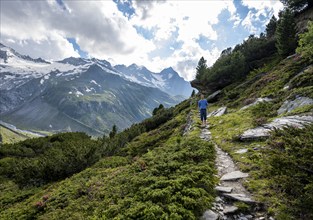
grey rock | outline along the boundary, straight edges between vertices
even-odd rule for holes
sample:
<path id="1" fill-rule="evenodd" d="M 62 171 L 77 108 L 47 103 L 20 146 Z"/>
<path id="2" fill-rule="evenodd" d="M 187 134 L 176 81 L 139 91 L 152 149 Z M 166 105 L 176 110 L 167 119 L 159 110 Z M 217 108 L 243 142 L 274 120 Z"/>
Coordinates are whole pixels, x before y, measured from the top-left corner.
<path id="1" fill-rule="evenodd" d="M 215 200 L 217 203 L 221 203 L 223 201 L 220 197 L 216 197 Z"/>
<path id="2" fill-rule="evenodd" d="M 243 154 L 247 152 L 249 150 L 244 148 L 242 149 L 240 149 L 235 152 L 235 153 L 239 154 Z"/>
<path id="3" fill-rule="evenodd" d="M 231 187 L 217 186 L 216 188 L 215 186 L 215 190 L 220 191 L 218 192 L 230 193 L 231 192 L 233 188 Z"/>
<path id="4" fill-rule="evenodd" d="M 299 128 L 303 128 L 305 124 L 306 125 L 313 123 L 313 116 L 311 115 L 306 115 L 300 116 L 294 115 L 296 116 L 289 116 L 275 119 L 270 123 L 265 124 L 261 126 L 245 131 L 240 137 L 240 140 L 244 141 L 247 140 L 252 140 L 266 138 L 270 136 L 270 131 L 274 129 L 281 129 L 285 127 L 290 126 Z"/>
<path id="5" fill-rule="evenodd" d="M 313 99 L 306 97 L 298 97 L 294 100 L 290 101 L 291 100 L 286 100 L 278 110 L 277 113 L 280 114 L 286 113 L 291 111 L 299 107 L 309 105 L 313 105 Z"/>
<path id="6" fill-rule="evenodd" d="M 215 92 L 208 96 L 207 99 L 208 102 L 212 102 L 216 101 L 218 97 L 221 93 L 221 90 L 219 90 Z"/>
<path id="7" fill-rule="evenodd" d="M 248 220 L 248 218 L 243 216 L 244 217 L 240 217 L 239 220 Z"/>
<path id="8" fill-rule="evenodd" d="M 273 100 L 271 99 L 266 97 L 264 98 L 257 98 L 256 101 L 255 101 L 252 103 L 241 108 L 240 110 L 244 110 L 248 108 L 258 104 L 258 103 L 265 102 L 269 102 Z"/>
<path id="9" fill-rule="evenodd" d="M 225 206 L 223 213 L 226 214 L 230 214 L 236 212 L 238 209 L 238 207 L 234 206 Z"/>
<path id="10" fill-rule="evenodd" d="M 255 140 L 269 137 L 271 129 L 260 126 L 252 129 L 249 129 L 243 133 L 240 137 L 240 140 L 244 141 L 247 140 Z"/>
<path id="11" fill-rule="evenodd" d="M 244 173 L 240 171 L 233 171 L 235 172 L 231 172 L 226 174 L 221 177 L 221 180 L 224 181 L 234 180 L 247 177 L 250 175 L 248 173 Z"/>
<path id="12" fill-rule="evenodd" d="M 295 54 L 290 55 L 285 59 L 287 60 L 293 58 L 295 58 L 299 55 L 295 53 Z"/>
<path id="13" fill-rule="evenodd" d="M 217 220 L 219 216 L 217 216 L 219 215 L 211 210 L 206 210 L 201 219 L 206 220 Z"/>
<path id="14" fill-rule="evenodd" d="M 249 203 L 255 203 L 255 201 L 243 194 L 224 194 L 224 196 L 229 198 L 235 200 L 242 202 Z"/>
<path id="15" fill-rule="evenodd" d="M 221 116 L 227 112 L 227 107 L 222 107 L 208 114 L 208 117 L 217 116 Z"/>
<path id="16" fill-rule="evenodd" d="M 245 217 L 248 219 L 252 219 L 254 217 L 251 215 L 246 215 Z"/>

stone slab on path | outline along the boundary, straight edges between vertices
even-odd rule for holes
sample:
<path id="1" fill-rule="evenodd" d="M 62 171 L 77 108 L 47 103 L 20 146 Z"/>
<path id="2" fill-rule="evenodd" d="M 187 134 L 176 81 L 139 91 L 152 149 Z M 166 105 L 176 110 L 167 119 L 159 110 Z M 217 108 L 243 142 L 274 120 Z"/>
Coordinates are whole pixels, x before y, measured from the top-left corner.
<path id="1" fill-rule="evenodd" d="M 208 141 L 211 140 L 211 132 L 206 128 L 205 128 L 201 130 L 200 138 Z"/>
<path id="2" fill-rule="evenodd" d="M 225 207 L 223 211 L 224 214 L 231 214 L 237 211 L 238 209 L 238 207 L 234 206 L 225 206 Z"/>
<path id="3" fill-rule="evenodd" d="M 216 190 L 223 193 L 231 193 L 231 192 L 233 188 L 231 187 L 217 186 L 216 185 L 215 190 Z"/>
<path id="4" fill-rule="evenodd" d="M 219 216 L 219 215 L 211 210 L 206 210 L 208 211 L 205 211 L 201 219 L 204 220 L 217 220 Z"/>
<path id="5" fill-rule="evenodd" d="M 237 194 L 227 193 L 222 195 L 226 196 L 225 197 L 235 200 L 242 202 L 249 203 L 255 203 L 255 201 L 248 197 L 244 194 Z"/>
<path id="6" fill-rule="evenodd" d="M 249 175 L 248 173 L 244 173 L 240 171 L 232 171 L 234 172 L 226 173 L 226 174 L 222 176 L 220 180 L 224 181 L 228 181 L 235 180 L 248 177 Z"/>

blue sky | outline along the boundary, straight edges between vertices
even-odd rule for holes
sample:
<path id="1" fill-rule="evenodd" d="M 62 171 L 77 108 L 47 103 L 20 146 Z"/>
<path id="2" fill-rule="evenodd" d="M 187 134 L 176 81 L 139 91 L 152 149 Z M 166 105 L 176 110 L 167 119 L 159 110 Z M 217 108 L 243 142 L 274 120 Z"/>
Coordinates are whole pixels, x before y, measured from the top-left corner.
<path id="1" fill-rule="evenodd" d="M 81 57 L 94 57 L 107 60 L 113 64 L 122 64 L 129 65 L 133 63 L 145 66 L 154 72 L 158 72 L 167 67 L 171 66 L 182 76 L 187 80 L 192 80 L 195 76 L 195 68 L 201 56 L 205 57 L 209 65 L 213 64 L 220 54 L 222 50 L 228 47 L 233 47 L 252 34 L 258 35 L 262 32 L 272 15 L 276 15 L 283 7 L 280 1 L 268 0 L 263 1 L 259 0 L 186 0 L 182 1 L 174 0 L 151 1 L 127 0 L 68 1 L 64 0 L 48 1 L 34 1 L 16 0 L 14 1 L 1 1 L 1 30 L 1 42 L 23 54 L 27 54 L 35 58 L 40 57 L 49 60 L 60 60 L 70 56 Z"/>

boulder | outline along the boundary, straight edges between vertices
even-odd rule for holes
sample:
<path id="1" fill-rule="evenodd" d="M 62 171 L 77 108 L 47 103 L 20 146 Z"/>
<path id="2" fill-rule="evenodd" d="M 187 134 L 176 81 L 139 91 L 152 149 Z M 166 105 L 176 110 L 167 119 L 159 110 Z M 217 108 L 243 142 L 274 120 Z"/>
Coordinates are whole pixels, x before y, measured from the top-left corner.
<path id="1" fill-rule="evenodd" d="M 313 105 L 313 99 L 306 97 L 298 97 L 294 100 L 290 101 L 291 100 L 286 100 L 278 110 L 277 113 L 280 114 L 286 113 L 291 111 L 299 107 L 309 105 Z"/>
<path id="2" fill-rule="evenodd" d="M 227 112 L 227 107 L 222 107 L 208 114 L 208 117 L 217 116 L 221 116 Z"/>
<path id="3" fill-rule="evenodd" d="M 241 149 L 240 149 L 235 152 L 235 153 L 239 154 L 243 154 L 247 152 L 249 150 L 245 148 Z"/>

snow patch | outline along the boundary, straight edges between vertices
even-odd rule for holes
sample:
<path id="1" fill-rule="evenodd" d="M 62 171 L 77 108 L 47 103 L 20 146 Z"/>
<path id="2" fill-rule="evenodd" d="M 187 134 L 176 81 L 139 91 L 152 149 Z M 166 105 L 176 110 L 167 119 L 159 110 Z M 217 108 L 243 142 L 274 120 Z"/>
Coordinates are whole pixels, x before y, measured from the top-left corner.
<path id="1" fill-rule="evenodd" d="M 102 86 L 98 84 L 95 80 L 91 80 L 90 83 L 92 83 L 100 87 Z"/>
<path id="2" fill-rule="evenodd" d="M 83 96 L 84 94 L 79 91 L 76 91 L 75 95 L 76 93 L 76 97 Z"/>
<path id="3" fill-rule="evenodd" d="M 93 88 L 89 89 L 87 86 L 85 91 L 87 92 L 91 92 Z"/>

